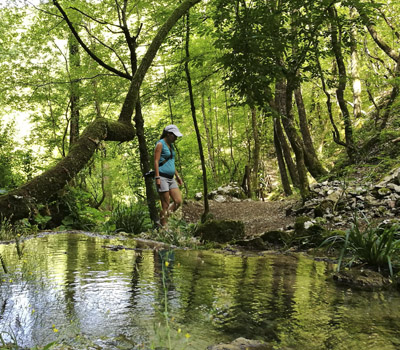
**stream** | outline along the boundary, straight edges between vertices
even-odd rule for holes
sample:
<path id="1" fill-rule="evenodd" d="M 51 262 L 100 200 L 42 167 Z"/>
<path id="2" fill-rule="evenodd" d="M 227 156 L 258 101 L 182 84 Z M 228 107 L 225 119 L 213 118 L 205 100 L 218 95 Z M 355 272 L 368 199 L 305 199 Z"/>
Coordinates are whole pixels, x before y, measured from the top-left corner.
<path id="1" fill-rule="evenodd" d="M 317 350 L 326 349 L 359 349 L 394 350 L 400 348 L 400 293 L 396 291 L 359 291 L 335 285 L 329 276 L 336 266 L 300 254 L 288 255 L 275 253 L 246 255 L 228 252 L 176 249 L 172 251 L 142 247 L 134 239 L 106 238 L 78 233 L 60 233 L 40 236 L 23 242 L 22 253 L 18 254 L 15 244 L 0 244 L 0 250 L 7 272 L 0 265 L 0 347 L 11 343 L 24 348 L 42 347 L 56 341 L 55 349 L 143 349 L 206 350 L 207 346 L 233 340 L 239 337 L 264 341 L 273 344 L 275 349 Z M 112 249 L 122 244 L 126 249 Z"/>

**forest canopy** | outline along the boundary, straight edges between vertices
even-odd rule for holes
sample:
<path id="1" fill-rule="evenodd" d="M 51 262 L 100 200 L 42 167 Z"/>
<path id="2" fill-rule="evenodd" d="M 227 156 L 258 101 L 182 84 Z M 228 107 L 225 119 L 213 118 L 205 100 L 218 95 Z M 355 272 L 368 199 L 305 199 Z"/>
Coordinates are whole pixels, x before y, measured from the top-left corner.
<path id="1" fill-rule="evenodd" d="M 187 0 L 179 4 L 168 0 L 158 2 L 122 0 L 90 1 L 75 0 L 25 1 L 10 0 L 1 6 L 0 41 L 0 214 L 13 220 L 28 218 L 57 226 L 68 216 L 73 222 L 81 211 L 111 211 L 124 203 L 141 203 L 147 206 L 151 221 L 157 221 L 157 204 L 152 180 L 142 176 L 151 169 L 154 144 L 167 124 L 177 124 L 184 135 L 176 145 L 178 169 L 184 180 L 184 196 L 189 199 L 201 191 L 206 199 L 207 191 L 232 182 L 239 183 L 250 198 L 298 194 L 304 199 L 309 198 L 309 183 L 339 174 L 344 167 L 364 164 L 375 167 L 377 174 L 398 164 L 399 118 L 399 4 L 394 1 L 307 1 Z"/>

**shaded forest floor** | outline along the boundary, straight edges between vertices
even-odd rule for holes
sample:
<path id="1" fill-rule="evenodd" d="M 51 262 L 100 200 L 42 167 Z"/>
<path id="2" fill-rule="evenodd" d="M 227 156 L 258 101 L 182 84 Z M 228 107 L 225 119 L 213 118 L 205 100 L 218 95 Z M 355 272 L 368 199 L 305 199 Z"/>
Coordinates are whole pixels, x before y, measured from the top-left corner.
<path id="1" fill-rule="evenodd" d="M 286 200 L 278 201 L 255 201 L 227 202 L 221 203 L 211 200 L 209 202 L 210 212 L 216 220 L 235 220 L 242 221 L 245 226 L 245 232 L 247 237 L 257 236 L 267 231 L 277 230 L 281 228 L 285 229 L 289 225 L 294 224 L 295 216 L 286 216 L 286 209 L 292 205 L 293 201 Z M 189 201 L 183 204 L 182 211 L 182 215 L 184 220 L 189 223 L 194 223 L 199 221 L 203 212 L 203 202 Z"/>

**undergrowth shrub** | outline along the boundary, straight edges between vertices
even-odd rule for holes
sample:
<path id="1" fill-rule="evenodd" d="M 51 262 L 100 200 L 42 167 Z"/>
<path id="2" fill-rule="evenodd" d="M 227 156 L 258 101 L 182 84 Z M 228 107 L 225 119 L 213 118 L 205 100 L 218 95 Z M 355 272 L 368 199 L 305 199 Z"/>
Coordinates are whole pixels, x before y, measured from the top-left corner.
<path id="1" fill-rule="evenodd" d="M 108 222 L 107 226 L 114 228 L 115 232 L 125 232 L 134 234 L 138 234 L 145 231 L 151 229 L 152 225 L 149 214 L 148 209 L 146 204 L 142 203 L 132 203 L 126 204 L 122 203 L 118 203 L 115 209 L 112 211 L 110 220 Z"/>
<path id="2" fill-rule="evenodd" d="M 32 234 L 37 232 L 37 227 L 30 224 L 27 219 L 19 220 L 15 222 L 11 222 L 11 220 L 0 215 L 0 241 L 7 241 L 16 239 L 16 237 L 24 236 L 28 234 Z"/>
<path id="3" fill-rule="evenodd" d="M 102 211 L 92 207 L 91 199 L 91 195 L 87 192 L 77 187 L 70 187 L 63 197 L 60 206 L 66 207 L 67 215 L 63 218 L 61 229 L 73 229 L 89 231 L 98 231 L 104 224 L 109 213 L 110 212 Z"/>
<path id="4" fill-rule="evenodd" d="M 387 268 L 391 276 L 393 276 L 393 267 L 398 265 L 398 254 L 400 251 L 400 224 L 382 224 L 374 225 L 364 218 L 365 224 L 361 224 L 357 217 L 355 217 L 351 228 L 347 230 L 345 236 L 337 235 L 333 235 L 325 240 L 322 245 L 329 245 L 338 244 L 340 248 L 340 254 L 338 264 L 338 272 L 347 257 L 346 265 L 350 266 L 354 263 L 362 263 L 378 269 Z"/>
<path id="5" fill-rule="evenodd" d="M 169 217 L 168 224 L 166 227 L 150 230 L 142 233 L 141 237 L 143 238 L 150 239 L 176 246 L 181 247 L 196 248 L 199 244 L 198 238 L 194 237 L 194 233 L 197 227 L 197 224 L 189 223 L 177 217 L 176 212 Z"/>

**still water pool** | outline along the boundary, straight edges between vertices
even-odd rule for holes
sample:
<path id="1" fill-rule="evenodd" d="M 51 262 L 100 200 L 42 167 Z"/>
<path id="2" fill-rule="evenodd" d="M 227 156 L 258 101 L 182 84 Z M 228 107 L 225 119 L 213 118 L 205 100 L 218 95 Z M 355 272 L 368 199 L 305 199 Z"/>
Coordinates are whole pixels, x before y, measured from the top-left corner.
<path id="1" fill-rule="evenodd" d="M 102 238 L 73 233 L 47 235 L 24 242 L 23 255 L 19 258 L 15 244 L 0 245 L 0 251 L 7 269 L 6 274 L 0 265 L 0 349 L 6 342 L 25 347 L 43 346 L 55 340 L 61 349 L 175 349 L 205 350 L 209 345 L 231 341 L 239 337 L 262 340 L 274 344 L 275 348 L 311 350 L 332 349 L 364 349 L 389 350 L 400 349 L 400 293 L 394 291 L 364 292 L 336 286 L 328 277 L 334 266 L 313 260 L 303 255 L 290 256 L 270 254 L 263 256 L 247 256 L 229 255 L 211 251 L 176 250 L 172 252 L 139 248 L 134 241 Z M 111 250 L 104 246 L 122 245 L 133 249 Z"/>

